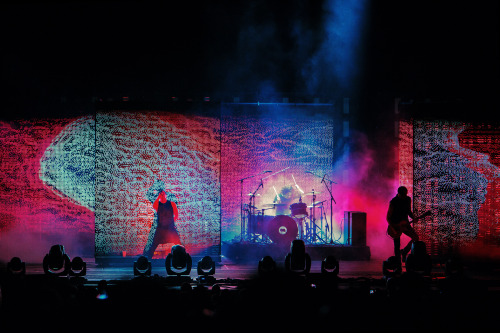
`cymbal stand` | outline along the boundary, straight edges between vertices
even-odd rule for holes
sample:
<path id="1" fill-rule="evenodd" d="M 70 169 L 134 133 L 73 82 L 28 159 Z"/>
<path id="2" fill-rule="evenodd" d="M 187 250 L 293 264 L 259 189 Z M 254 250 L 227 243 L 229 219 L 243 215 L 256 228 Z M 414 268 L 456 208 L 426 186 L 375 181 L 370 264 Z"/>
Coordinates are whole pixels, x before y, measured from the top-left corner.
<path id="1" fill-rule="evenodd" d="M 264 171 L 264 172 L 240 179 L 237 181 L 240 182 L 240 224 L 241 222 L 240 229 L 240 241 L 244 241 L 244 236 L 246 233 L 246 223 L 244 222 L 248 222 L 245 218 L 245 212 L 243 200 L 243 181 L 247 179 L 253 178 L 259 175 L 270 172 L 268 171 Z M 262 184 L 262 178 L 261 180 L 261 186 Z"/>
<path id="2" fill-rule="evenodd" d="M 255 214 L 256 207 L 250 204 L 245 204 L 246 207 L 248 207 L 247 212 L 248 216 L 246 233 L 245 238 L 250 241 L 254 241 L 254 238 L 249 235 L 254 234 L 252 227 L 256 228 L 255 227 L 257 224 L 257 217 Z"/>
<path id="3" fill-rule="evenodd" d="M 255 202 L 255 198 L 258 191 L 262 186 L 263 189 L 263 182 L 261 178 L 261 181 L 259 185 L 255 191 L 254 191 L 250 197 L 249 202 L 249 208 L 250 216 L 254 216 L 255 218 L 255 212 L 257 208 L 256 209 Z M 247 236 L 249 236 L 249 233 L 247 229 Z"/>
<path id="4" fill-rule="evenodd" d="M 312 237 L 312 242 L 315 243 L 316 241 L 316 226 L 315 207 L 316 195 L 313 188 L 312 191 L 312 215 L 311 213 L 312 218 L 310 222 L 312 226 L 312 233 L 313 233 Z"/>
<path id="5" fill-rule="evenodd" d="M 306 236 L 308 240 L 309 238 L 310 243 L 317 243 L 319 239 L 320 242 L 326 242 L 318 234 L 316 229 L 319 229 L 319 232 L 322 234 L 323 223 L 322 218 L 322 213 L 321 216 L 321 221 L 320 219 L 321 226 L 316 225 L 315 209 L 317 204 L 316 203 L 316 195 L 314 191 L 314 189 L 312 189 L 312 204 L 311 215 L 309 219 L 309 229 L 308 227 L 306 231 L 307 236 Z"/>
<path id="6" fill-rule="evenodd" d="M 256 234 L 255 232 L 253 236 L 253 241 L 256 242 L 264 243 L 265 244 L 270 243 L 270 239 L 269 238 L 266 234 L 264 230 L 260 230 L 260 234 L 258 229 Z M 259 212 L 257 217 L 256 218 L 261 220 L 262 225 L 260 226 L 263 228 L 265 227 L 264 222 L 265 224 L 264 216 L 265 218 L 265 210 L 274 209 L 276 209 L 274 207 L 272 208 L 262 208 Z"/>
<path id="7" fill-rule="evenodd" d="M 318 205 L 316 202 L 316 195 L 313 195 L 313 209 L 315 213 L 316 211 L 316 207 L 319 207 L 321 211 L 320 216 L 320 225 L 319 227 L 316 223 L 316 215 L 314 212 L 314 224 L 315 242 L 325 243 L 326 242 L 323 235 L 323 218 L 322 213 L 323 207 Z M 316 229 L 319 229 L 319 236 L 317 232 L 316 234 Z"/>
<path id="8" fill-rule="evenodd" d="M 319 236 L 316 237 L 323 243 L 326 243 L 327 238 L 327 234 L 323 231 L 323 206 L 318 204 L 316 204 L 316 207 L 320 209 L 320 226 L 315 226 L 318 228 L 321 235 L 321 237 Z M 324 237 L 326 238 L 323 238 Z"/>

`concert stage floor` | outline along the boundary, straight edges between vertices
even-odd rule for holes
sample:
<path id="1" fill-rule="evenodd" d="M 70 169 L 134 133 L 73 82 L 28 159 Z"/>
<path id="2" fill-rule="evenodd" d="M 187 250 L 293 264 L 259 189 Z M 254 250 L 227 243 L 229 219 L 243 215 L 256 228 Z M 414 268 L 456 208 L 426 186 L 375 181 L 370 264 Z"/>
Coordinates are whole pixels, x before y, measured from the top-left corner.
<path id="1" fill-rule="evenodd" d="M 262 244 L 250 242 L 238 242 L 234 243 L 223 243 L 222 248 L 224 255 L 213 258 L 216 263 L 216 268 L 214 277 L 218 280 L 232 279 L 237 280 L 254 278 L 257 274 L 259 260 L 268 255 L 274 259 L 279 269 L 283 269 L 285 256 L 289 252 L 289 248 L 272 244 Z M 348 246 L 324 244 L 307 244 L 307 252 L 312 258 L 311 274 L 320 274 L 322 260 L 331 255 L 339 260 L 339 278 L 359 278 L 380 279 L 384 278 L 382 268 L 384 259 L 371 257 L 370 248 L 366 246 Z M 103 280 L 129 280 L 134 278 L 133 265 L 138 257 L 131 256 L 121 257 L 109 257 L 83 258 L 87 265 L 87 271 L 85 279 L 92 282 Z M 497 281 L 500 286 L 500 263 L 490 261 L 486 262 L 468 261 L 467 271 L 470 277 L 484 280 Z M 439 278 L 445 277 L 445 263 L 443 259 L 433 258 L 432 278 Z M 167 277 L 164 259 L 152 259 L 152 276 Z M 41 263 L 26 263 L 26 274 L 44 274 Z M 201 257 L 193 256 L 193 264 L 190 276 L 194 283 L 198 277 L 196 266 Z"/>
<path id="2" fill-rule="evenodd" d="M 96 262 L 94 258 L 83 258 L 87 265 L 87 271 L 85 278 L 89 281 L 93 282 L 103 280 L 130 280 L 134 278 L 133 263 L 128 264 L 100 265 Z M 236 280 L 249 279 L 257 276 L 258 260 L 236 263 L 224 257 L 222 257 L 220 262 L 217 263 L 214 276 L 217 280 L 224 279 L 232 279 Z M 370 260 L 340 261 L 340 269 L 339 276 L 343 278 L 369 278 L 378 279 L 383 277 L 382 270 L 382 260 L 376 259 Z M 167 276 L 165 267 L 162 260 L 159 260 L 152 265 L 152 275 L 157 275 L 161 277 Z M 27 264 L 26 271 L 26 275 L 44 274 L 43 269 L 41 264 Z M 313 260 L 311 266 L 311 273 L 321 273 L 321 261 L 317 260 Z M 190 275 L 194 282 L 198 275 L 194 263 Z M 277 261 L 278 267 L 283 266 L 282 262 Z"/>
<path id="3" fill-rule="evenodd" d="M 127 264 L 101 265 L 97 263 L 94 258 L 83 258 L 87 265 L 87 272 L 84 278 L 90 282 L 96 282 L 102 280 L 130 280 L 134 278 L 133 263 Z M 364 278 L 377 280 L 383 278 L 382 265 L 384 260 L 373 258 L 368 260 L 339 260 L 339 277 L 344 279 L 359 278 Z M 251 260 L 244 262 L 235 262 L 223 256 L 216 266 L 216 270 L 214 276 L 217 280 L 240 280 L 251 279 L 257 276 L 258 260 Z M 494 267 L 490 266 L 484 268 L 480 267 L 472 267 L 466 270 L 470 277 L 479 280 L 493 282 L 500 287 L 500 267 Z M 162 278 L 167 276 L 163 260 L 157 260 L 152 266 L 152 271 L 151 275 L 157 275 Z M 444 265 L 435 262 L 430 275 L 435 279 L 440 279 L 445 276 Z M 26 275 L 35 275 L 44 274 L 42 264 L 31 264 L 26 265 Z M 313 260 L 311 266 L 311 274 L 319 274 L 321 271 L 321 260 Z M 194 282 L 198 276 L 194 262 L 193 267 L 191 271 L 190 276 Z M 284 263 L 279 260 L 275 260 L 279 269 L 283 268 Z"/>

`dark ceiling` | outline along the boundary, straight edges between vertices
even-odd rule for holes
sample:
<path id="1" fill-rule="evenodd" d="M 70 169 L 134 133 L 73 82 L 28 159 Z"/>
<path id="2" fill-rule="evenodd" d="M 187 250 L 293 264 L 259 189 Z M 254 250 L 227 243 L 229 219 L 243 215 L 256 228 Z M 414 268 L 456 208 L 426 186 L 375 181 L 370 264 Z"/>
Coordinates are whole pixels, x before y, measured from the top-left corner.
<path id="1" fill-rule="evenodd" d="M 323 44 L 329 17 L 325 14 L 326 1 L 181 1 L 21 1 L 4 1 L 1 12 L 2 32 L 2 72 L 4 113 L 19 115 L 71 114 L 88 111 L 96 100 L 127 96 L 132 100 L 154 101 L 174 96 L 225 98 L 241 94 L 251 94 L 270 86 L 276 93 L 290 96 L 313 95 L 340 97 L 334 81 L 319 77 L 318 91 L 308 91 L 302 65 L 310 60 Z M 436 102 L 441 103 L 432 113 L 456 108 L 456 104 L 467 103 L 462 113 L 467 113 L 471 104 L 477 106 L 473 117 L 486 117 L 496 108 L 499 89 L 498 72 L 499 47 L 498 1 L 365 1 L 365 27 L 359 59 L 356 86 L 343 94 L 356 98 L 369 119 L 373 113 L 387 108 L 395 97 L 401 97 L 416 109 Z M 308 34 L 307 42 L 297 46 L 297 26 Z M 265 27 L 273 27 L 269 34 Z"/>

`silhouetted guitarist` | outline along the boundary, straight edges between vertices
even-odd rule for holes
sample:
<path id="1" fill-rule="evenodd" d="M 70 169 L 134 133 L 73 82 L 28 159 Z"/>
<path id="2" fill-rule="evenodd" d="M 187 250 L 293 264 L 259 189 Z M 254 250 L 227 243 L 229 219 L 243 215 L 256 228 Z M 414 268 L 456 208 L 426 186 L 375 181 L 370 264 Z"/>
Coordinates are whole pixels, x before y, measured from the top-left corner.
<path id="1" fill-rule="evenodd" d="M 409 222 L 409 217 L 411 217 L 413 222 L 430 214 L 430 212 L 427 212 L 421 216 L 415 217 L 411 208 L 411 198 L 407 195 L 408 191 L 406 187 L 402 186 L 398 188 L 398 193 L 390 202 L 386 219 L 389 224 L 387 232 L 394 240 L 394 253 L 397 258 L 402 258 L 403 262 L 411 249 L 412 243 L 419 240 L 419 236 Z M 400 249 L 400 237 L 403 233 L 412 239 L 407 244 L 403 249 Z"/>

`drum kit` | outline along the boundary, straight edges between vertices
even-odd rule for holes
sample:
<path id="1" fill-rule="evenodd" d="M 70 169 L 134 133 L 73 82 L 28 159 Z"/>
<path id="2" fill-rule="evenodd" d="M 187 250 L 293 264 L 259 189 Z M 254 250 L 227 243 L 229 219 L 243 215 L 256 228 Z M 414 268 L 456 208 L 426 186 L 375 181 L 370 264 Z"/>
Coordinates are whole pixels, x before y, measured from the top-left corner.
<path id="1" fill-rule="evenodd" d="M 241 240 L 259 243 L 276 243 L 280 245 L 289 246 L 292 240 L 299 238 L 310 244 L 317 244 L 326 243 L 329 236 L 330 242 L 333 242 L 332 228 L 328 223 L 324 210 L 324 204 L 327 200 L 317 202 L 317 195 L 322 193 L 313 189 L 307 193 L 303 191 L 292 176 L 295 185 L 297 196 L 287 195 L 280 197 L 275 188 L 276 198 L 272 203 L 263 204 L 258 208 L 255 201 L 259 189 L 264 187 L 263 180 L 291 168 L 288 167 L 276 172 L 266 171 L 238 180 L 241 184 Z M 243 181 L 266 173 L 273 173 L 262 178 L 258 187 L 253 193 L 249 193 L 249 204 L 243 204 Z M 322 177 L 311 171 L 305 172 L 321 178 L 330 197 L 330 223 L 333 224 L 332 203 L 335 202 L 331 190 L 327 184 L 327 180 L 331 186 L 336 183 L 323 176 Z M 302 201 L 303 197 L 312 201 L 309 205 Z M 273 210 L 274 214 L 267 211 Z M 293 185 L 287 188 L 293 189 Z M 319 220 L 315 217 L 319 215 Z"/>
<path id="2" fill-rule="evenodd" d="M 325 218 L 325 231 L 323 231 L 323 203 L 326 201 L 316 202 L 316 194 L 322 193 L 313 190 L 310 192 L 302 194 L 307 197 L 311 196 L 312 201 L 309 206 L 304 202 L 302 202 L 302 195 L 299 196 L 298 201 L 288 205 L 290 214 L 280 214 L 272 215 L 265 211 L 273 210 L 282 212 L 287 204 L 278 202 L 263 204 L 260 209 L 254 206 L 252 198 L 249 205 L 243 205 L 244 215 L 247 221 L 247 240 L 260 243 L 268 243 L 270 242 L 288 246 L 293 240 L 298 238 L 302 239 L 307 243 L 325 243 L 328 236 L 328 225 Z M 319 213 L 320 218 L 316 219 L 316 213 Z M 252 197 L 252 192 L 248 195 Z"/>

